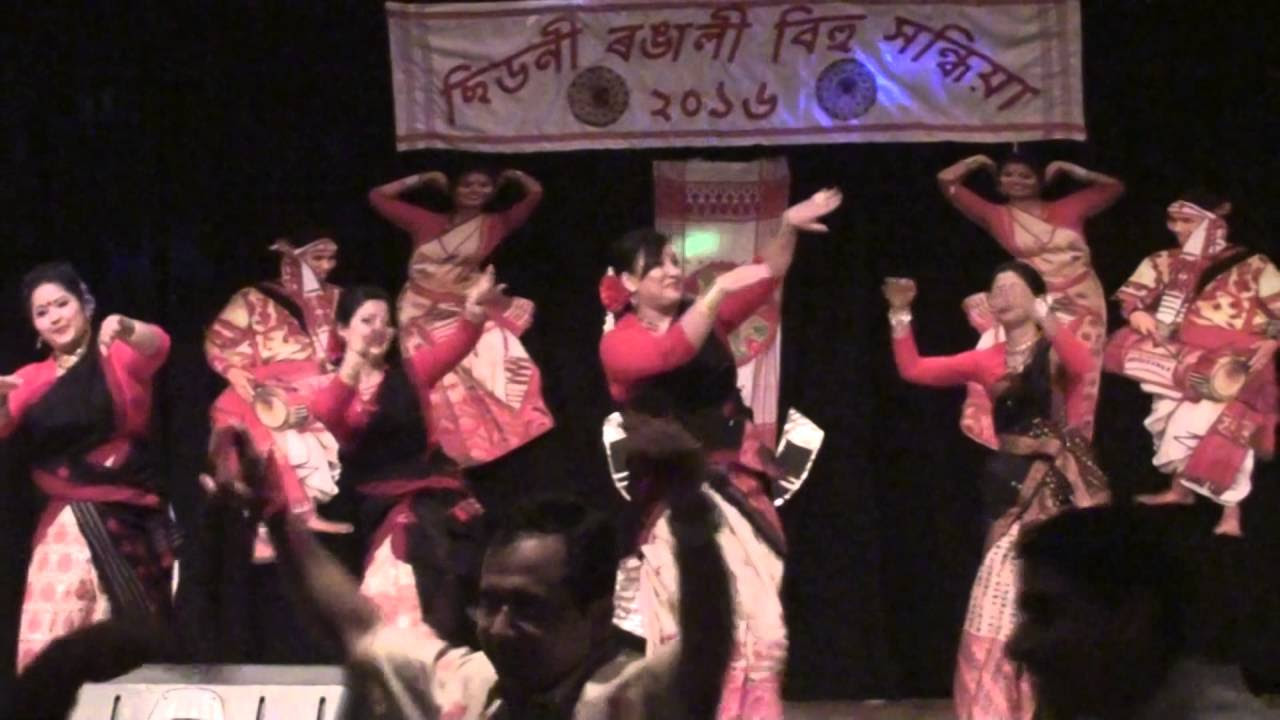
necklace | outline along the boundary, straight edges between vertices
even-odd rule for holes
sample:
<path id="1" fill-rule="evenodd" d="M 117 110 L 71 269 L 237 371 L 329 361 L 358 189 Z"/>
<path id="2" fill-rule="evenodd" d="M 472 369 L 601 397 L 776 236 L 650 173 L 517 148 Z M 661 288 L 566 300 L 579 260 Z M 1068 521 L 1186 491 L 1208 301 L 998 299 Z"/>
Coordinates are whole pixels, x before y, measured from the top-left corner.
<path id="1" fill-rule="evenodd" d="M 1029 353 L 1015 357 L 1007 354 L 1005 359 L 1006 371 L 1010 374 L 1018 374 L 1022 372 L 1028 364 L 1030 357 Z"/>
<path id="2" fill-rule="evenodd" d="M 58 353 L 54 355 L 56 371 L 59 376 L 63 374 L 77 363 L 83 357 L 87 350 L 89 343 L 85 342 L 76 350 L 71 353 L 66 354 Z"/>
<path id="3" fill-rule="evenodd" d="M 1035 332 L 1030 338 L 1016 346 L 1006 345 L 1005 362 L 1006 370 L 1011 373 L 1020 373 L 1027 365 L 1031 355 L 1031 351 L 1039 340 L 1039 333 Z"/>
<path id="4" fill-rule="evenodd" d="M 445 241 L 446 237 L 473 220 L 474 216 L 454 225 L 442 235 L 436 238 L 436 242 L 445 253 L 444 262 L 455 262 L 460 255 L 460 251 L 475 239 L 479 234 L 481 227 L 481 223 L 476 223 L 474 227 L 469 230 L 450 247 Z"/>
<path id="5" fill-rule="evenodd" d="M 1027 340 L 1016 346 L 1012 346 L 1006 345 L 1006 354 L 1018 354 L 1023 353 L 1033 346 L 1039 339 L 1038 334 L 1034 334 L 1029 338 Z"/>
<path id="6" fill-rule="evenodd" d="M 1041 200 L 1033 200 L 1031 201 L 1010 203 L 1010 206 L 1039 219 L 1044 220 L 1044 202 Z"/>
<path id="7" fill-rule="evenodd" d="M 637 319 L 643 327 L 654 333 L 661 333 L 668 329 L 675 318 L 665 316 L 657 311 L 646 311 L 638 308 L 635 314 Z"/>

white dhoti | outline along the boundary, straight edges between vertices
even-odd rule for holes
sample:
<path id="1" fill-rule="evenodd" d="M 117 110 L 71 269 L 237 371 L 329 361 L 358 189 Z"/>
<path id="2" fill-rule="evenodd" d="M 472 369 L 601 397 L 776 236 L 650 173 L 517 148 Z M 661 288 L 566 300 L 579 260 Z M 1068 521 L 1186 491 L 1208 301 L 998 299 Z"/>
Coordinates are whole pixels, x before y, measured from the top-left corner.
<path id="1" fill-rule="evenodd" d="M 339 493 L 338 481 L 340 473 L 339 450 L 337 442 L 329 432 L 319 422 L 313 422 L 301 428 L 272 431 L 277 446 L 283 450 L 288 463 L 293 468 L 303 485 L 308 496 L 317 504 L 326 503 Z"/>
<path id="2" fill-rule="evenodd" d="M 1193 401 L 1157 396 L 1153 396 L 1152 411 L 1143 423 L 1152 434 L 1155 448 L 1153 464 L 1163 472 L 1177 477 L 1185 468 L 1192 453 L 1226 407 L 1226 403 L 1208 400 Z M 1249 450 L 1236 475 L 1230 488 L 1220 495 L 1214 495 L 1201 486 L 1178 479 L 1185 486 L 1221 504 L 1229 506 L 1235 505 L 1248 495 L 1251 489 L 1251 475 L 1254 463 L 1254 452 Z"/>

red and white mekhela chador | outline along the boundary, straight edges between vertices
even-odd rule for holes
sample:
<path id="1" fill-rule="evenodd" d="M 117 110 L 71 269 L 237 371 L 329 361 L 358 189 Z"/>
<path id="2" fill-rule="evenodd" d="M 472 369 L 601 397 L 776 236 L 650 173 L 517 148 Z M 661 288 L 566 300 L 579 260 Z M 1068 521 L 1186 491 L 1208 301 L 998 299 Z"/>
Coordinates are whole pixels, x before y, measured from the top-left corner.
<path id="1" fill-rule="evenodd" d="M 1091 438 L 1100 380 L 1102 352 L 1106 338 L 1106 296 L 1091 263 L 1091 253 L 1084 234 L 1084 221 L 1113 204 L 1125 191 L 1121 183 L 1099 183 L 1070 194 L 1060 199 L 1043 202 L 1035 214 L 1011 206 L 987 201 L 957 182 L 942 184 L 943 196 L 967 217 L 985 229 L 1010 255 L 1031 265 L 1045 281 L 1048 291 L 1047 297 L 1060 324 L 1079 328 L 1079 338 L 1089 346 L 1095 358 L 1094 370 L 1081 389 L 1086 414 L 1079 430 Z M 967 399 L 964 413 L 990 414 L 985 395 L 973 388 Z M 991 447 L 993 439 L 978 437 L 966 427 L 966 433 Z"/>
<path id="2" fill-rule="evenodd" d="M 612 398 L 628 412 L 653 412 L 657 404 L 671 405 L 664 411 L 681 423 L 708 451 L 708 464 L 717 472 L 703 488 L 718 508 L 721 524 L 716 536 L 731 576 L 735 613 L 735 647 L 727 673 L 718 714 L 719 720 L 780 720 L 783 716 L 781 685 L 789 645 L 780 594 L 786 545 L 784 532 L 770 495 L 772 443 L 751 420 L 737 385 L 737 366 L 726 339 L 732 331 L 773 298 L 780 281 L 771 277 L 730 294 L 719 305 L 714 331 L 699 348 L 692 344 L 677 321 L 660 333 L 647 328 L 633 313 L 624 314 L 602 338 L 599 351 Z M 678 639 L 679 599 L 673 540 L 659 492 L 632 481 L 633 498 L 644 518 L 634 554 L 620 565 L 619 587 L 634 598 L 641 622 L 615 615 L 615 622 L 625 627 L 640 624 L 650 656 Z"/>
<path id="3" fill-rule="evenodd" d="M 15 373 L 22 383 L 8 395 L 9 423 L 2 434 L 26 460 L 33 481 L 48 501 L 35 531 L 19 628 L 17 668 L 20 673 L 50 642 L 72 631 L 114 615 L 167 614 L 173 557 L 167 534 L 168 518 L 154 478 L 146 470 L 139 444 L 147 434 L 152 405 L 153 377 L 169 355 L 169 337 L 160 330 L 160 345 L 145 356 L 123 341 L 115 339 L 101 356 L 93 339 L 80 360 L 60 376 L 53 358 L 24 366 Z M 97 436 L 102 440 L 90 448 L 67 447 L 68 437 L 79 441 Z"/>
<path id="4" fill-rule="evenodd" d="M 472 352 L 431 387 L 419 387 L 419 393 L 430 408 L 431 435 L 449 456 L 465 467 L 488 462 L 506 454 L 548 431 L 555 423 L 542 397 L 541 374 L 518 337 L 532 324 L 534 307 L 528 299 L 516 298 L 506 308 L 491 310 L 483 333 Z M 541 190 L 531 192 L 507 211 L 482 214 L 455 226 L 450 215 L 431 211 L 374 190 L 368 200 L 379 214 L 411 235 L 413 242 L 407 281 L 396 303 L 402 356 L 411 357 L 422 345 L 431 343 L 439 328 L 455 320 L 463 311 L 466 289 L 473 283 L 484 262 L 506 236 L 524 224 L 541 199 Z"/>
<path id="5" fill-rule="evenodd" d="M 911 330 L 893 339 L 894 360 L 904 381 L 940 388 L 977 383 L 992 403 L 1008 399 L 1013 409 L 996 418 L 997 456 L 989 457 L 981 481 L 987 484 L 1011 484 L 1018 488 L 1018 499 L 1004 510 L 989 532 L 982 561 L 972 589 L 958 652 L 953 688 L 954 707 L 960 720 L 1031 720 L 1036 706 L 1029 681 L 1006 656 L 1005 646 L 1017 623 L 1016 601 L 1020 580 L 1015 544 L 1020 529 L 1070 507 L 1092 504 L 1106 499 L 1105 481 L 1089 456 L 1088 444 L 1078 430 L 1088 407 L 1082 388 L 1094 365 L 1089 347 L 1075 336 L 1074 328 L 1062 327 L 1050 342 L 1040 339 L 1027 366 L 1014 375 L 1006 365 L 1006 342 L 950 356 L 920 357 Z M 1047 390 L 1048 397 L 1035 397 L 1036 388 Z"/>

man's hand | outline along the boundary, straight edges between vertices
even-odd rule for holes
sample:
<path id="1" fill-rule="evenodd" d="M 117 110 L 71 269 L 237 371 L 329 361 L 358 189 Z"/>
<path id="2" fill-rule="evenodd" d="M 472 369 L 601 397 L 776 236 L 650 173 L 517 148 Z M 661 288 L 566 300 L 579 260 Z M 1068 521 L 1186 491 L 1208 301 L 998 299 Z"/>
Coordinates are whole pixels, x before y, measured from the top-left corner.
<path id="1" fill-rule="evenodd" d="M 1158 321 L 1150 313 L 1139 310 L 1130 314 L 1128 318 L 1128 323 L 1133 330 L 1147 337 L 1158 339 L 1160 334 Z"/>
<path id="2" fill-rule="evenodd" d="M 231 387 L 241 398 L 247 402 L 252 402 L 256 391 L 256 384 L 252 374 L 241 368 L 233 367 L 227 370 L 226 377 Z"/>

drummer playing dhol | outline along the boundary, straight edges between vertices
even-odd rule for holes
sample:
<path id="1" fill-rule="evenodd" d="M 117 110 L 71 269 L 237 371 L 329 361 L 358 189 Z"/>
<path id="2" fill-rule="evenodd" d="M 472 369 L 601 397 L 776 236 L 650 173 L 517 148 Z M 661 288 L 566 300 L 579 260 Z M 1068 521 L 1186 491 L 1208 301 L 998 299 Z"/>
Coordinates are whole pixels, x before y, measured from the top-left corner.
<path id="1" fill-rule="evenodd" d="M 1277 405 L 1274 359 L 1280 325 L 1280 272 L 1267 256 L 1229 241 L 1226 217 L 1232 204 L 1206 192 L 1187 192 L 1169 206 L 1166 225 L 1178 240 L 1179 247 L 1149 255 L 1115 295 L 1129 324 L 1109 338 L 1104 368 L 1140 382 L 1143 389 L 1152 395 L 1152 409 L 1144 424 L 1154 437 L 1154 465 L 1174 479 L 1166 491 L 1138 498 L 1147 504 L 1192 503 L 1198 493 L 1224 507 L 1215 533 L 1240 536 L 1242 531 L 1239 503 L 1250 493 L 1253 467 L 1257 458 L 1270 459 L 1274 452 Z"/>

